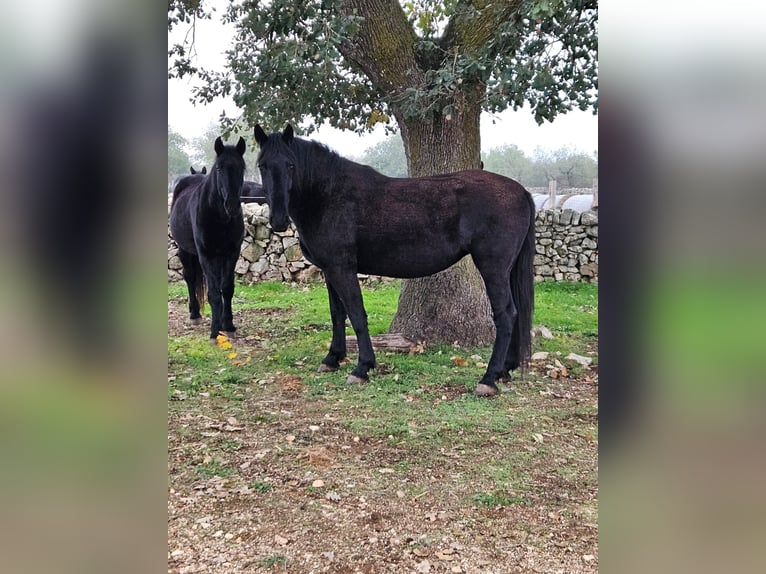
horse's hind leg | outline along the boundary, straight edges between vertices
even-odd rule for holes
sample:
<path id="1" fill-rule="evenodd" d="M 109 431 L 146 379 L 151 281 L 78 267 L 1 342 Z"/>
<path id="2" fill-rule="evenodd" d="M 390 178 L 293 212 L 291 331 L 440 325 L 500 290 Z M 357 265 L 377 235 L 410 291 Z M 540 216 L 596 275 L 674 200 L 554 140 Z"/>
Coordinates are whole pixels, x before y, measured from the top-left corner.
<path id="1" fill-rule="evenodd" d="M 357 365 L 347 379 L 348 383 L 359 383 L 368 381 L 368 371 L 375 368 L 376 364 L 375 357 L 368 329 L 367 316 L 363 304 L 362 294 L 356 274 L 346 271 L 325 271 L 326 282 L 331 285 L 342 302 L 356 335 L 359 349 L 359 356 Z M 334 340 L 335 336 L 335 323 L 334 325 Z"/>
<path id="2" fill-rule="evenodd" d="M 508 348 L 501 380 L 510 381 L 511 379 L 511 372 L 519 368 L 521 362 L 520 359 L 520 345 L 519 338 L 520 330 L 518 319 L 518 314 L 516 314 L 511 336 L 510 343 Z"/>
<path id="3" fill-rule="evenodd" d="M 337 293 L 330 283 L 326 282 L 329 297 L 329 301 L 332 324 L 332 340 L 328 354 L 323 360 L 319 368 L 319 372 L 330 372 L 338 369 L 342 360 L 346 357 L 346 342 L 345 331 L 346 311 L 342 301 Z"/>
<path id="4" fill-rule="evenodd" d="M 517 312 L 511 295 L 511 291 L 507 273 L 499 273 L 494 269 L 487 269 L 477 263 L 480 272 L 484 280 L 493 315 L 493 319 L 496 329 L 496 335 L 491 356 L 485 374 L 477 385 L 475 392 L 481 396 L 491 396 L 498 393 L 496 381 L 503 376 L 509 347 L 512 340 L 512 332 Z"/>
<path id="5" fill-rule="evenodd" d="M 190 314 L 190 319 L 193 324 L 199 324 L 201 321 L 200 308 L 200 302 L 198 299 L 198 294 L 199 288 L 204 280 L 201 267 L 197 255 L 179 248 L 178 255 L 182 263 L 183 271 L 183 277 L 187 285 L 189 296 L 189 301 L 188 306 Z"/>

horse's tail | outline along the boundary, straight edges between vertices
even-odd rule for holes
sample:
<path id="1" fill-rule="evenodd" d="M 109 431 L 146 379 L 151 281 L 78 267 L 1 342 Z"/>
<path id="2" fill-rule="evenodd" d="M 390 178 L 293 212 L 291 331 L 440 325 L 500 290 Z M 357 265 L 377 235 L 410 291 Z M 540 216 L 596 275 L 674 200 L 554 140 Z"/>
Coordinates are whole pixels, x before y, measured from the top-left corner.
<path id="1" fill-rule="evenodd" d="M 525 239 L 511 272 L 510 282 L 513 299 L 517 307 L 516 329 L 519 344 L 518 357 L 521 370 L 525 371 L 531 357 L 532 343 L 532 337 L 531 333 L 534 307 L 534 268 L 535 246 L 535 204 L 530 194 L 526 193 L 527 200 L 529 205 L 530 219 Z"/>

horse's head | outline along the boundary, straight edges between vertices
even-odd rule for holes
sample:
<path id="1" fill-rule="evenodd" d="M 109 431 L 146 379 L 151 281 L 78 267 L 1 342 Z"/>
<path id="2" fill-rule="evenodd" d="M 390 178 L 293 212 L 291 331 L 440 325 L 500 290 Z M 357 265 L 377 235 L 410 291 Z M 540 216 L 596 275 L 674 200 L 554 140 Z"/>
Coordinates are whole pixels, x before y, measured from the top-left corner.
<path id="1" fill-rule="evenodd" d="M 267 135 L 259 125 L 255 125 L 255 138 L 261 149 L 258 159 L 258 167 L 260 171 L 262 183 L 270 209 L 270 223 L 273 230 L 279 232 L 285 231 L 289 224 L 288 208 L 289 202 L 289 195 L 293 185 L 295 175 L 296 157 L 291 145 L 294 135 L 292 127 L 288 124 L 283 132 Z"/>
<path id="2" fill-rule="evenodd" d="M 241 208 L 240 197 L 244 179 L 245 165 L 243 157 L 246 147 L 245 141 L 241 136 L 236 146 L 224 145 L 219 136 L 214 143 L 216 158 L 209 177 L 213 176 L 216 189 L 222 201 L 226 214 L 230 216 L 236 213 Z"/>

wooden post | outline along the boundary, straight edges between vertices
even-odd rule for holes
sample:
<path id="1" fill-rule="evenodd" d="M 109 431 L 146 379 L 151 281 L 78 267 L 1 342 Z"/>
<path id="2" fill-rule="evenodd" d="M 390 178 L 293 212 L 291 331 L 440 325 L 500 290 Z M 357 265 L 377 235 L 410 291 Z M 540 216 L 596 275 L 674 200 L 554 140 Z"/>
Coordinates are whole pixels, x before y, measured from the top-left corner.
<path id="1" fill-rule="evenodd" d="M 554 179 L 549 180 L 548 193 L 549 194 L 548 209 L 556 209 L 556 195 L 557 181 Z"/>
<path id="2" fill-rule="evenodd" d="M 593 184 L 592 188 L 593 198 L 592 209 L 597 209 L 598 207 L 598 178 L 594 178 L 593 180 Z"/>

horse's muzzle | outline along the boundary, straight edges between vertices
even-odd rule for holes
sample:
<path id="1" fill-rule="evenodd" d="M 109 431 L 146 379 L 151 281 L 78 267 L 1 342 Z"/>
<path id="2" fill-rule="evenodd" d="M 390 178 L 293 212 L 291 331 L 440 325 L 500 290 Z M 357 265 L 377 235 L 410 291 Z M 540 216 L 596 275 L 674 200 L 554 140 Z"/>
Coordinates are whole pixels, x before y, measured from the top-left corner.
<path id="1" fill-rule="evenodd" d="M 272 228 L 274 232 L 282 232 L 286 231 L 289 225 L 289 219 L 285 218 L 278 221 L 273 219 L 269 220 Z"/>

